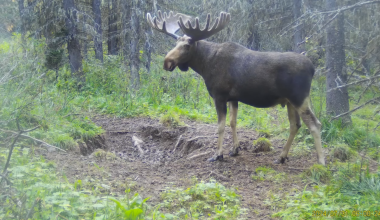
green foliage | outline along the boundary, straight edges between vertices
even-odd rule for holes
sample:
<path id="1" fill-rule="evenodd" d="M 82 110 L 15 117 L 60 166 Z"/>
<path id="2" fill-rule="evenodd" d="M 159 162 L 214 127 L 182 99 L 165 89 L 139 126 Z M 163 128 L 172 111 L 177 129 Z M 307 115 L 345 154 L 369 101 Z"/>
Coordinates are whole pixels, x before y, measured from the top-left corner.
<path id="1" fill-rule="evenodd" d="M 255 152 L 266 152 L 271 151 L 271 145 L 272 147 L 271 141 L 264 137 L 260 137 L 262 138 L 258 138 L 258 139 L 253 141 L 254 151 Z"/>
<path id="2" fill-rule="evenodd" d="M 175 127 L 182 125 L 181 126 L 185 125 L 184 122 L 181 121 L 179 117 L 176 113 L 172 111 L 168 111 L 167 113 L 161 116 L 160 121 L 160 122 L 166 126 Z"/>
<path id="3" fill-rule="evenodd" d="M 213 180 L 209 182 L 203 182 L 197 183 L 193 186 L 187 189 L 173 188 L 166 188 L 162 195 L 163 202 L 159 205 L 159 210 L 156 210 L 153 214 L 153 219 L 229 219 L 244 219 L 242 215 L 244 214 L 245 210 L 240 207 L 239 195 L 233 190 L 227 188 Z"/>
<path id="4" fill-rule="evenodd" d="M 304 177 L 309 178 L 316 182 L 321 182 L 325 183 L 329 181 L 330 180 L 332 176 L 330 170 L 329 172 L 328 168 L 322 165 L 318 164 L 314 164 L 313 166 L 308 169 L 303 173 Z"/>
<path id="5" fill-rule="evenodd" d="M 61 180 L 55 168 L 54 163 L 46 162 L 42 157 L 33 157 L 34 154 L 30 152 L 31 148 L 25 148 L 21 149 L 17 147 L 14 151 L 11 161 L 10 173 L 8 178 L 12 185 L 0 189 L 0 219 L 24 219 L 28 212 L 31 211 L 30 219 L 49 219 L 59 217 L 67 219 L 128 219 L 133 220 L 142 219 L 145 215 L 145 210 L 144 205 L 147 199 L 143 200 L 138 194 L 131 196 L 129 190 L 126 190 L 126 197 L 116 198 L 101 193 L 95 189 L 86 189 L 83 185 L 81 180 L 77 180 L 74 184 Z M 8 153 L 8 149 L 0 148 L 0 165 L 3 166 Z M 19 201 L 23 204 L 21 207 Z"/>
<path id="6" fill-rule="evenodd" d="M 257 180 L 262 181 L 266 180 L 268 181 L 272 181 L 276 183 L 280 183 L 284 181 L 287 177 L 285 173 L 278 173 L 274 170 L 272 168 L 266 167 L 259 167 L 255 169 L 255 174 L 251 176 L 253 180 Z"/>
<path id="7" fill-rule="evenodd" d="M 274 201 L 266 201 L 266 203 L 277 208 L 282 208 L 283 210 L 275 214 L 274 217 L 280 217 L 284 219 L 324 219 L 329 217 L 333 217 L 337 219 L 368 219 L 368 217 L 375 217 L 377 219 L 374 215 L 368 216 L 360 215 L 355 211 L 372 211 L 373 214 L 380 209 L 380 173 L 374 174 L 367 172 L 363 173 L 362 170 L 363 165 L 359 164 L 343 164 L 338 166 L 338 170 L 334 175 L 329 185 L 317 185 L 310 189 L 305 186 L 304 190 L 291 196 L 287 196 L 281 200 Z"/>

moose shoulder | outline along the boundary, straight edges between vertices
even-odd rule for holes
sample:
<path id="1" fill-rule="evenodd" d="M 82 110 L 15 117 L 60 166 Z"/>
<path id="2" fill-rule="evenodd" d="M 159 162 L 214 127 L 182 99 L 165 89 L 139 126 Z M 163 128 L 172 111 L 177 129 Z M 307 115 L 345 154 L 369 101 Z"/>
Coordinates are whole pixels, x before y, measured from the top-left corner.
<path id="1" fill-rule="evenodd" d="M 208 161 L 215 161 L 223 158 L 222 146 L 228 102 L 230 107 L 230 123 L 233 134 L 233 147 L 229 156 L 234 156 L 238 154 L 239 144 L 236 132 L 236 120 L 239 101 L 255 107 L 264 108 L 271 107 L 279 104 L 287 106 L 290 129 L 290 135 L 282 153 L 276 163 L 284 163 L 293 140 L 301 124 L 300 117 L 308 127 L 314 139 L 319 163 L 325 164 L 324 157 L 322 152 L 320 132 L 321 124 L 310 109 L 309 98 L 311 83 L 314 73 L 314 68 L 310 60 L 305 56 L 290 52 L 283 53 L 273 52 L 259 52 L 250 50 L 238 44 L 229 42 L 220 44 L 202 40 L 223 29 L 230 22 L 230 15 L 222 12 L 210 29 L 210 15 L 207 16 L 206 27 L 200 31 L 198 18 L 195 19 L 195 27 L 190 23 L 191 17 L 186 15 L 169 13 L 169 15 L 158 12 L 158 18 L 152 19 L 148 13 L 148 23 L 155 29 L 165 33 L 177 39 L 177 44 L 165 57 L 164 70 L 173 71 L 177 66 L 185 72 L 190 67 L 203 77 L 209 93 L 214 100 L 218 117 L 218 152 Z M 181 37 L 175 34 L 180 29 L 186 34 Z"/>

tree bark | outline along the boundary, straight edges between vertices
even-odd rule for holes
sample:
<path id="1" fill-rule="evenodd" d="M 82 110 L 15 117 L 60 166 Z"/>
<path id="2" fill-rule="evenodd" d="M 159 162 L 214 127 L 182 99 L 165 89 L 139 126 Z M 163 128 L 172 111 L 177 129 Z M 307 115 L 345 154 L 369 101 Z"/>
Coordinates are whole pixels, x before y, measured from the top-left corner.
<path id="1" fill-rule="evenodd" d="M 150 42 L 149 36 L 152 34 L 150 32 L 148 28 L 145 34 L 146 34 L 146 39 L 145 43 L 144 52 L 146 59 L 146 65 L 145 65 L 148 72 L 150 72 L 151 57 L 152 49 Z"/>
<path id="2" fill-rule="evenodd" d="M 130 27 L 130 10 L 131 12 L 130 0 L 122 0 L 123 2 L 122 29 L 123 29 L 121 32 L 124 38 L 123 43 L 123 52 L 124 58 L 126 65 L 129 57 L 130 43 L 129 33 Z"/>
<path id="3" fill-rule="evenodd" d="M 92 5 L 94 16 L 94 25 L 96 34 L 94 38 L 94 43 L 95 55 L 96 59 L 101 60 L 99 61 L 103 62 L 103 56 L 102 37 L 102 32 L 101 13 L 101 8 L 100 10 L 101 1 L 99 0 L 93 0 L 93 5 Z"/>
<path id="4" fill-rule="evenodd" d="M 113 55 L 117 55 L 118 53 L 118 39 L 117 16 L 117 0 L 109 0 L 109 17 L 108 40 L 108 54 Z"/>
<path id="5" fill-rule="evenodd" d="M 24 0 L 18 0 L 19 11 L 21 24 L 20 26 L 21 38 L 23 49 L 24 55 L 26 51 L 25 48 L 26 44 L 25 35 L 24 18 Z"/>
<path id="6" fill-rule="evenodd" d="M 296 26 L 294 34 L 294 51 L 298 53 L 301 53 L 305 51 L 304 46 L 305 45 L 300 43 L 303 41 L 303 22 L 301 21 L 297 21 L 297 20 L 301 15 L 302 0 L 293 0 L 293 12 L 294 20 L 296 20 L 295 24 Z"/>
<path id="7" fill-rule="evenodd" d="M 75 23 L 77 19 L 77 11 L 74 4 L 74 0 L 63 0 L 63 7 L 65 11 L 66 16 L 65 20 L 67 32 L 68 32 L 67 41 L 67 46 L 68 50 L 70 67 L 73 74 L 75 72 L 77 77 L 80 82 L 84 82 L 85 80 L 84 76 L 82 72 L 82 59 L 80 45 L 79 40 L 77 37 L 77 32 L 78 34 L 76 23 Z"/>
<path id="8" fill-rule="evenodd" d="M 326 87 L 327 91 L 338 86 L 345 84 L 347 80 L 347 76 L 344 71 L 345 61 L 345 50 L 344 46 L 345 42 L 344 27 L 344 16 L 343 12 L 341 12 L 336 18 L 327 28 L 326 49 L 326 67 L 327 71 L 326 82 Z M 345 112 L 349 111 L 349 99 L 348 92 L 346 87 L 338 89 L 327 92 L 326 97 L 326 110 L 329 115 L 335 116 Z M 336 0 L 326 0 L 326 8 L 329 10 L 333 10 L 337 8 L 336 4 Z M 351 118 L 349 114 L 342 119 L 344 123 L 351 123 Z"/>
<path id="9" fill-rule="evenodd" d="M 130 46 L 130 64 L 131 82 L 131 86 L 134 90 L 138 90 L 140 85 L 139 66 L 140 61 L 139 58 L 139 40 L 140 36 L 139 35 L 140 31 L 139 14 L 138 12 L 139 8 L 139 0 L 133 0 L 132 3 L 131 21 L 131 26 L 132 36 Z"/>
<path id="10" fill-rule="evenodd" d="M 83 51 L 84 59 L 87 60 L 88 46 L 88 39 L 86 24 L 87 26 L 87 15 L 84 15 L 83 18 L 83 28 L 84 38 L 83 42 L 84 46 L 83 47 Z"/>

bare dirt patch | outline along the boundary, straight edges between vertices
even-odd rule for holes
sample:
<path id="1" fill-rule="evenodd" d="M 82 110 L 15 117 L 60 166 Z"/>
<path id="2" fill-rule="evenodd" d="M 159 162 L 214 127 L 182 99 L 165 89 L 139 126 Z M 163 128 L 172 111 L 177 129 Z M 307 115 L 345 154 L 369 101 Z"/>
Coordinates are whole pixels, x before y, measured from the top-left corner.
<path id="1" fill-rule="evenodd" d="M 117 193 L 123 193 L 126 186 L 146 197 L 151 196 L 150 202 L 154 205 L 160 201 L 160 193 L 167 187 L 190 187 L 192 177 L 207 181 L 212 177 L 227 187 L 234 187 L 238 189 L 238 193 L 242 196 L 242 206 L 248 209 L 247 219 L 271 219 L 271 215 L 274 211 L 264 203 L 271 193 L 291 193 L 291 189 L 302 189 L 304 185 L 295 176 L 316 162 L 316 152 L 301 158 L 290 157 L 285 165 L 274 165 L 273 161 L 279 156 L 286 140 L 271 139 L 273 150 L 269 152 L 253 153 L 252 141 L 259 137 L 254 130 L 238 129 L 241 150 L 238 157 L 229 157 L 228 152 L 232 144 L 232 138 L 231 129 L 227 127 L 224 142 L 224 160 L 211 163 L 206 161 L 214 153 L 217 137 L 216 132 L 217 128 L 216 124 L 204 124 L 185 120 L 186 126 L 172 128 L 163 126 L 158 120 L 147 118 L 139 118 L 121 119 L 101 116 L 93 119 L 95 123 L 103 127 L 106 132 L 104 136 L 104 143 L 100 137 L 98 145 L 102 147 L 107 146 L 106 151 L 116 154 L 116 160 L 103 160 L 92 156 L 83 156 L 77 150 L 68 153 L 48 152 L 43 153 L 47 158 L 56 162 L 59 169 L 72 181 L 89 177 L 94 181 L 99 181 L 111 187 L 111 191 Z M 287 177 L 284 182 L 262 181 L 253 180 L 252 176 L 258 166 L 270 167 L 279 172 L 285 172 Z M 136 147 L 133 140 L 134 136 L 143 141 L 140 150 Z"/>

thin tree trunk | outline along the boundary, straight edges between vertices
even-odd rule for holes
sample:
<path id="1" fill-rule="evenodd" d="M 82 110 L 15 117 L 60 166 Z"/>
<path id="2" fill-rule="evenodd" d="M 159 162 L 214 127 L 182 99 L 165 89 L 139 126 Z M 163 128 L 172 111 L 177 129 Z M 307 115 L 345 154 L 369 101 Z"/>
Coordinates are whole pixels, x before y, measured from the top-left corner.
<path id="1" fill-rule="evenodd" d="M 87 23 L 87 15 L 84 15 L 83 18 L 83 28 L 84 38 L 83 42 L 84 46 L 83 47 L 83 51 L 84 59 L 87 60 L 88 46 L 88 41 L 87 36 L 88 38 L 86 25 Z"/>
<path id="2" fill-rule="evenodd" d="M 152 49 L 150 42 L 149 36 L 152 34 L 150 32 L 148 28 L 146 32 L 145 35 L 146 33 L 146 38 L 144 50 L 144 53 L 146 57 L 146 65 L 145 65 L 148 72 L 150 72 L 151 57 Z"/>
<path id="3" fill-rule="evenodd" d="M 139 11 L 139 0 L 133 0 L 132 4 L 131 21 L 130 19 L 131 24 L 132 38 L 131 37 L 130 50 L 130 64 L 131 82 L 131 86 L 134 90 L 138 90 L 140 85 L 139 66 L 139 35 L 140 31 L 139 16 L 138 9 Z"/>
<path id="4" fill-rule="evenodd" d="M 344 27 L 344 15 L 342 11 L 331 24 L 327 27 L 326 52 L 326 67 L 327 71 L 326 82 L 326 87 L 327 91 L 338 86 L 345 84 L 347 80 L 347 77 L 344 71 L 345 61 L 345 50 L 344 46 L 345 42 Z M 326 94 L 326 109 L 328 114 L 335 116 L 345 112 L 349 111 L 349 107 L 348 92 L 346 87 L 331 91 Z M 337 8 L 336 4 L 336 0 L 326 0 L 326 8 L 329 10 L 333 10 Z M 351 118 L 348 114 L 346 117 L 342 118 L 344 123 L 351 123 Z"/>
<path id="5" fill-rule="evenodd" d="M 23 50 L 24 55 L 26 52 L 25 46 L 26 46 L 25 34 L 24 19 L 24 0 L 18 0 L 19 11 L 21 24 L 20 26 L 21 38 Z"/>
<path id="6" fill-rule="evenodd" d="M 74 4 L 74 0 L 65 0 L 63 1 L 63 5 L 65 12 L 66 16 L 65 20 L 67 32 L 68 32 L 67 43 L 68 52 L 69 56 L 69 60 L 70 66 L 72 73 L 76 73 L 76 75 L 78 78 L 79 82 L 84 82 L 85 80 L 84 76 L 82 72 L 82 59 L 80 45 L 79 40 L 77 37 L 77 32 L 78 34 L 76 23 L 75 23 L 77 19 L 77 11 Z"/>
<path id="7" fill-rule="evenodd" d="M 305 45 L 300 43 L 303 41 L 303 22 L 301 21 L 296 21 L 295 25 L 296 25 L 295 31 L 294 34 L 294 51 L 298 53 L 305 51 L 304 46 Z M 301 15 L 302 0 L 293 0 L 293 15 L 295 20 L 297 20 Z"/>
<path id="8" fill-rule="evenodd" d="M 130 28 L 130 10 L 131 12 L 130 0 L 121 0 L 123 1 L 122 5 L 123 3 L 122 28 L 123 29 L 121 32 L 124 38 L 123 43 L 123 54 L 126 65 L 128 65 L 127 62 L 129 57 L 130 43 L 130 34 L 129 36 Z"/>
<path id="9" fill-rule="evenodd" d="M 108 54 L 113 55 L 117 55 L 118 53 L 118 37 L 117 18 L 118 20 L 117 13 L 117 0 L 110 0 L 109 3 L 109 19 L 108 38 Z"/>
<path id="10" fill-rule="evenodd" d="M 95 55 L 96 59 L 101 60 L 99 61 L 103 62 L 103 56 L 102 37 L 102 28 L 101 15 L 101 11 L 100 7 L 101 5 L 101 1 L 99 0 L 93 0 L 93 5 L 92 5 L 94 17 L 94 25 L 96 34 L 94 38 L 94 43 Z"/>

